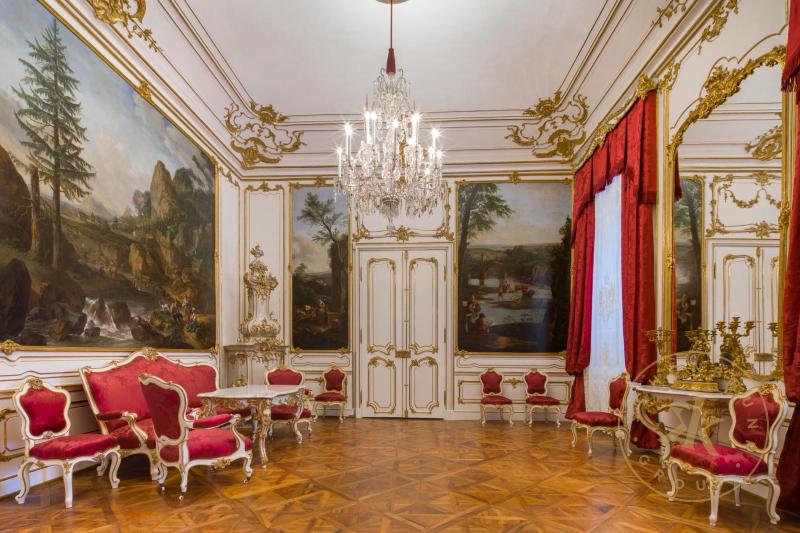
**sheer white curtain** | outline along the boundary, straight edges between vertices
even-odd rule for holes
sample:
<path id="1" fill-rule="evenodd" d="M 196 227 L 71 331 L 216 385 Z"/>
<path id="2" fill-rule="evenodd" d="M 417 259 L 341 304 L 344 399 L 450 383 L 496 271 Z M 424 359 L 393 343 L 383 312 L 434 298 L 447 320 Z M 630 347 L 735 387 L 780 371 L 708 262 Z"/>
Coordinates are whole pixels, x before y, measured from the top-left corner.
<path id="1" fill-rule="evenodd" d="M 590 411 L 608 411 L 608 382 L 625 370 L 623 327 L 622 285 L 621 276 L 621 178 L 617 175 L 609 186 L 595 196 L 595 223 L 592 304 L 591 343 L 590 364 L 584 372 L 586 401 L 586 409 Z"/>

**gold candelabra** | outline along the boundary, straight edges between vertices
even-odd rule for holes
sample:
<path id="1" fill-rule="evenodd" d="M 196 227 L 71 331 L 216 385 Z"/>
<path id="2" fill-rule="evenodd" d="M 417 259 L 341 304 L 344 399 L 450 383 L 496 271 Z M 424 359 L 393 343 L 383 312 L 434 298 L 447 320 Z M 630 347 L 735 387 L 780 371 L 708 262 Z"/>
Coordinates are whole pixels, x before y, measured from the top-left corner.
<path id="1" fill-rule="evenodd" d="M 657 386 L 669 386 L 668 375 L 676 373 L 676 363 L 672 353 L 672 344 L 675 332 L 662 328 L 647 331 L 647 338 L 656 345 L 657 354 L 656 373 L 652 383 Z"/>
<path id="2" fill-rule="evenodd" d="M 741 321 L 739 317 L 734 317 L 727 324 L 723 321 L 716 323 L 716 329 L 722 340 L 720 351 L 721 376 L 727 381 L 725 392 L 737 394 L 747 391 L 743 379 L 745 374 L 754 370 L 747 360 L 741 341 L 742 337 L 747 337 L 755 326 L 755 321 L 744 321 L 744 330 L 740 332 Z"/>
<path id="3" fill-rule="evenodd" d="M 685 332 L 691 344 L 685 367 L 677 372 L 677 379 L 671 386 L 677 389 L 707 392 L 719 392 L 718 380 L 719 376 L 719 367 L 710 360 L 710 351 L 716 334 L 713 330 L 697 329 Z"/>

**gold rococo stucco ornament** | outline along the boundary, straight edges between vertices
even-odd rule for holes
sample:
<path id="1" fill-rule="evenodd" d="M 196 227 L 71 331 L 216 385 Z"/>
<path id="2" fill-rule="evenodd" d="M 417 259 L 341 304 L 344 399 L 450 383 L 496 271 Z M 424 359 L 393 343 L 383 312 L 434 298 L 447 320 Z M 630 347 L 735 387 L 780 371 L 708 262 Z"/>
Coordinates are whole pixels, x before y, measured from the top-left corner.
<path id="1" fill-rule="evenodd" d="M 538 158 L 558 157 L 568 161 L 574 156 L 576 148 L 582 144 L 586 138 L 584 128 L 588 115 L 588 104 L 585 96 L 578 93 L 566 102 L 559 89 L 552 97 L 539 99 L 535 105 L 523 111 L 524 120 L 531 120 L 519 126 L 508 127 L 509 134 L 505 136 L 519 146 L 529 147 L 533 155 Z"/>
<path id="2" fill-rule="evenodd" d="M 260 245 L 256 245 L 249 253 L 254 257 L 243 277 L 243 283 L 246 295 L 247 309 L 245 318 L 240 327 L 240 332 L 244 340 L 260 343 L 274 344 L 282 328 L 269 308 L 271 295 L 278 285 L 277 279 L 269 271 L 266 265 L 261 259 L 264 254 Z"/>
<path id="3" fill-rule="evenodd" d="M 153 38 L 152 31 L 141 26 L 146 10 L 146 0 L 87 0 L 94 12 L 96 18 L 111 26 L 121 24 L 126 32 L 129 39 L 136 36 L 144 40 L 150 48 L 158 52 L 162 51 Z"/>
<path id="4" fill-rule="evenodd" d="M 233 150 L 241 155 L 243 167 L 252 168 L 260 163 L 267 164 L 279 163 L 285 154 L 295 152 L 305 144 L 302 140 L 303 132 L 298 130 L 292 131 L 279 125 L 287 121 L 288 117 L 276 111 L 272 105 L 262 105 L 251 100 L 248 109 L 243 110 L 234 102 L 226 109 L 225 120 L 226 128 L 231 135 L 230 145 Z"/>

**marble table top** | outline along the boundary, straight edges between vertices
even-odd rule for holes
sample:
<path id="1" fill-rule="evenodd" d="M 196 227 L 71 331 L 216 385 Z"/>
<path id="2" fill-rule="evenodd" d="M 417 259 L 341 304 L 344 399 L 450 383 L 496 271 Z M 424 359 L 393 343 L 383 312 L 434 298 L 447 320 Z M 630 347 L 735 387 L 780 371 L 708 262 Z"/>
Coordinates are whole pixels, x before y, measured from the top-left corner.
<path id="1" fill-rule="evenodd" d="M 201 393 L 197 396 L 201 398 L 222 399 L 238 400 L 261 399 L 273 399 L 291 395 L 305 388 L 303 385 L 247 385 L 246 386 L 222 388 L 215 391 Z"/>

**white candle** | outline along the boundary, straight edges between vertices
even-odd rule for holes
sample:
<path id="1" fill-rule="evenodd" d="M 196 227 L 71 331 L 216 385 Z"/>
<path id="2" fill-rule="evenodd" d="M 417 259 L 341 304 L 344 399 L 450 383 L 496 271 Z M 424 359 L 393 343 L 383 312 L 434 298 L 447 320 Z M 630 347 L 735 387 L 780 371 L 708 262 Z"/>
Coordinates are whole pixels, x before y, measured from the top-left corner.
<path id="1" fill-rule="evenodd" d="M 341 179 L 342 175 L 342 148 L 338 146 L 336 151 L 338 156 L 338 175 Z"/>
<path id="2" fill-rule="evenodd" d="M 415 113 L 412 117 L 412 135 L 411 146 L 415 146 L 417 142 L 417 133 L 418 123 L 420 118 L 419 114 Z"/>
<path id="3" fill-rule="evenodd" d="M 345 123 L 346 142 L 345 147 L 345 151 L 349 158 L 349 156 L 351 152 L 351 137 L 353 132 L 352 129 L 351 125 L 349 123 Z"/>
<path id="4" fill-rule="evenodd" d="M 436 147 L 436 141 L 439 136 L 439 133 L 437 129 L 432 129 L 431 133 L 432 143 L 432 149 L 433 153 L 435 153 Z"/>
<path id="5" fill-rule="evenodd" d="M 370 125 L 370 114 L 369 112 L 365 112 L 364 116 L 365 120 L 366 138 L 366 140 L 367 144 L 371 144 Z"/>

